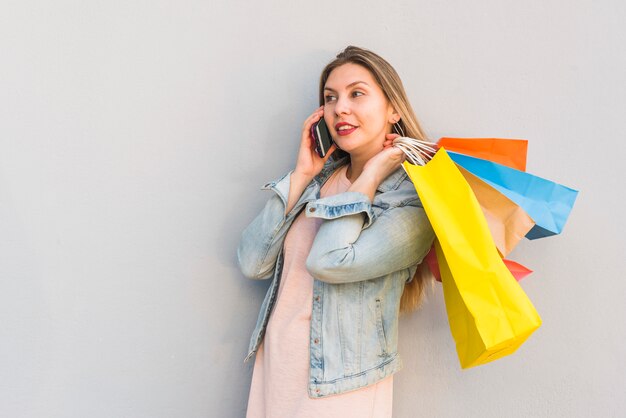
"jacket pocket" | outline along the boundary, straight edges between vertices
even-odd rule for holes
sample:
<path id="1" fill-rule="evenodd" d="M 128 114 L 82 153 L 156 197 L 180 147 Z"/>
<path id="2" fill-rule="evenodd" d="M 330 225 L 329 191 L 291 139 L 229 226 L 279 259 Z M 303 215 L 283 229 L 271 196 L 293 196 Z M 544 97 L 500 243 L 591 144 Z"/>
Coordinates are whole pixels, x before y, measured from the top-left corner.
<path id="1" fill-rule="evenodd" d="M 388 356 L 388 350 L 386 336 L 385 332 L 382 312 L 381 299 L 377 297 L 376 302 L 376 324 L 379 342 L 381 347 L 382 352 L 381 355 L 384 356 Z"/>

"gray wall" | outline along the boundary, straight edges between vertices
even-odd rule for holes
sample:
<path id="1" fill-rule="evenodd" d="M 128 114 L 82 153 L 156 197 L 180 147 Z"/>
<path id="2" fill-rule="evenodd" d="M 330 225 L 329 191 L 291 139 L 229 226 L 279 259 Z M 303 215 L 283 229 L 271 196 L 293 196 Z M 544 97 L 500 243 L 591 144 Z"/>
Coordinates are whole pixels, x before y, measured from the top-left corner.
<path id="1" fill-rule="evenodd" d="M 234 265 L 238 236 L 269 196 L 258 187 L 293 167 L 302 121 L 316 106 L 316 83 L 321 67 L 348 43 L 368 47 L 386 57 L 399 70 L 420 120 L 433 140 L 442 136 L 526 138 L 530 141 L 528 170 L 582 191 L 563 235 L 521 244 L 511 257 L 537 271 L 522 283 L 545 323 L 513 356 L 461 372 L 447 323 L 440 284 L 434 287 L 424 308 L 401 323 L 401 350 L 406 366 L 395 378 L 395 417 L 622 417 L 626 408 L 626 320 L 624 264 L 624 153 L 626 101 L 625 5 L 624 1 L 420 1 L 270 2 L 130 1 L 97 2 L 60 1 L 1 2 L 0 18 L 0 417 L 240 417 L 245 413 L 252 363 L 242 363 L 267 282 L 247 282 Z"/>

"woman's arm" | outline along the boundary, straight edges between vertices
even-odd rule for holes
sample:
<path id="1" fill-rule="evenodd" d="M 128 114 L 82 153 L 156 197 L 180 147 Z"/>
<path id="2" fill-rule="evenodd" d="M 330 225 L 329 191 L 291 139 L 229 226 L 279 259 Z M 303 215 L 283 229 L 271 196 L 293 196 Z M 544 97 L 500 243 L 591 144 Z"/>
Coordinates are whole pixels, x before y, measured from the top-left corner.
<path id="1" fill-rule="evenodd" d="M 414 265 L 420 262 L 428 252 L 434 239 L 434 233 L 425 213 L 413 191 L 414 197 L 404 205 L 388 208 L 374 219 L 369 198 L 362 193 L 350 192 L 315 201 L 309 204 L 307 215 L 326 219 L 319 230 L 307 260 L 307 269 L 316 279 L 331 283 L 343 283 L 373 279 Z M 411 192 L 406 189 L 387 192 L 398 195 Z M 391 200 L 397 201 L 400 196 L 394 196 Z"/>
<path id="2" fill-rule="evenodd" d="M 318 196 L 303 196 L 307 187 L 315 176 L 321 171 L 324 165 L 336 147 L 331 147 L 326 157 L 320 158 L 315 151 L 310 135 L 311 126 L 321 118 L 323 114 L 322 108 L 318 108 L 315 112 L 306 119 L 303 125 L 299 152 L 295 170 L 276 182 L 269 183 L 264 188 L 274 190 L 275 195 L 270 198 L 262 211 L 243 232 L 237 251 L 237 257 L 240 268 L 245 276 L 254 279 L 266 279 L 271 277 L 275 266 L 276 260 L 284 241 L 287 232 L 296 215 L 304 204 Z"/>
<path id="3" fill-rule="evenodd" d="M 379 197 L 384 206 L 389 205 L 378 218 L 374 218 L 371 205 L 378 187 L 385 178 L 398 169 L 405 156 L 400 150 L 391 147 L 391 141 L 396 135 L 390 134 L 383 150 L 367 162 L 362 172 L 346 193 L 319 200 L 310 204 L 307 215 L 327 219 L 320 228 L 307 261 L 307 267 L 313 276 L 320 280 L 335 283 L 341 283 L 372 279 L 419 263 L 428 252 L 434 239 L 434 232 L 416 195 L 413 186 L 408 180 L 397 190 L 387 192 Z"/>
<path id="4" fill-rule="evenodd" d="M 320 120 L 323 116 L 323 105 L 306 119 L 302 127 L 301 140 L 295 169 L 291 176 L 291 185 L 285 209 L 285 213 L 290 212 L 306 187 L 322 169 L 324 165 L 331 155 L 336 149 L 336 145 L 332 145 L 324 158 L 319 157 L 315 150 L 315 145 L 310 134 L 312 125 Z"/>
<path id="5" fill-rule="evenodd" d="M 278 181 L 267 184 L 264 188 L 271 189 L 275 194 L 267 202 L 261 212 L 246 228 L 242 233 L 237 252 L 237 257 L 239 266 L 244 275 L 252 279 L 266 279 L 272 276 L 276 260 L 291 220 L 286 214 L 285 208 L 287 196 L 290 190 L 290 173 Z"/>

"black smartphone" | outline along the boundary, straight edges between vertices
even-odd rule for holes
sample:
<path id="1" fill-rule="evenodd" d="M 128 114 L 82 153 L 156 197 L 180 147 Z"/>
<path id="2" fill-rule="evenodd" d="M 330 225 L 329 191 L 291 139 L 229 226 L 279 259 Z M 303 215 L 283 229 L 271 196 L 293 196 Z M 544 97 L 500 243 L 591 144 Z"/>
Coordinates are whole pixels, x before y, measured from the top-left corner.
<path id="1" fill-rule="evenodd" d="M 325 157 L 333 142 L 331 135 L 325 122 L 323 116 L 320 120 L 311 127 L 311 134 L 315 142 L 315 148 L 317 153 L 321 158 Z"/>

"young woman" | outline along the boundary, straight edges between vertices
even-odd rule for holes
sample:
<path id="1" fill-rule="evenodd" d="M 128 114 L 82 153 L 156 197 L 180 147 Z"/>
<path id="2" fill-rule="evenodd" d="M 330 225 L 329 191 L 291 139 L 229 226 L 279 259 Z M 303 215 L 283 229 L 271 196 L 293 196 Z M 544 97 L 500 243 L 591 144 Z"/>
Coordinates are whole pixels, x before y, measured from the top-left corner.
<path id="1" fill-rule="evenodd" d="M 396 71 L 384 59 L 370 51 L 350 46 L 340 53 L 322 72 L 320 83 L 320 107 L 304 121 L 295 169 L 280 179 L 264 186 L 274 193 L 262 211 L 244 231 L 238 250 L 238 262 L 244 274 L 253 279 L 272 279 L 253 333 L 247 358 L 256 355 L 248 406 L 248 417 L 391 417 L 393 374 L 402 367 L 397 351 L 398 316 L 400 311 L 409 311 L 418 305 L 426 275 L 417 267 L 432 245 L 434 235 L 414 188 L 401 166 L 404 159 L 402 151 L 391 146 L 396 131 L 420 140 L 424 137 Z M 323 117 L 335 143 L 325 158 L 320 158 L 315 151 L 309 129 Z"/>

